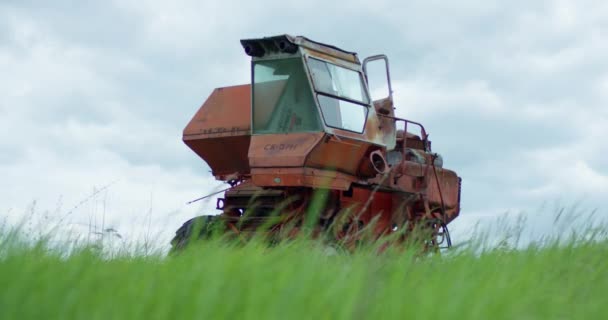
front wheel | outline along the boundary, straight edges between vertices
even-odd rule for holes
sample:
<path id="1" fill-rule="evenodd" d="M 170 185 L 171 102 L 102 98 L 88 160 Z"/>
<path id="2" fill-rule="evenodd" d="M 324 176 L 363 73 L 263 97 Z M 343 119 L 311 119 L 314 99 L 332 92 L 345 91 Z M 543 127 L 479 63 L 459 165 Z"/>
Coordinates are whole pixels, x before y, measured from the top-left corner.
<path id="1" fill-rule="evenodd" d="M 204 216 L 199 216 L 186 221 L 175 233 L 175 235 L 171 242 L 172 247 L 171 252 L 176 252 L 183 249 L 188 246 L 191 241 L 202 239 L 207 239 L 211 237 L 215 227 L 219 221 L 219 216 L 206 215 Z"/>

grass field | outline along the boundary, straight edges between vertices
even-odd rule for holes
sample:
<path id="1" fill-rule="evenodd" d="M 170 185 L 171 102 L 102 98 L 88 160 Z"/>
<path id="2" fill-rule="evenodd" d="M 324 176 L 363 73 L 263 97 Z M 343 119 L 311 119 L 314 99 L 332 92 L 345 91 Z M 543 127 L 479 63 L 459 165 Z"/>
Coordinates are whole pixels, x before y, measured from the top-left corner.
<path id="1" fill-rule="evenodd" d="M 608 242 L 594 239 L 565 241 L 517 250 L 502 248 L 482 251 L 475 245 L 432 256 L 420 256 L 412 251 L 376 253 L 374 249 L 363 249 L 354 254 L 328 254 L 327 249 L 309 241 L 296 241 L 271 248 L 255 243 L 239 246 L 213 241 L 193 248 L 176 256 L 154 256 L 120 255 L 112 258 L 102 257 L 93 249 L 83 249 L 69 254 L 40 245 L 27 245 L 4 237 L 0 246 L 0 319 L 388 319 L 598 319 L 607 317 L 606 293 L 608 289 Z"/>

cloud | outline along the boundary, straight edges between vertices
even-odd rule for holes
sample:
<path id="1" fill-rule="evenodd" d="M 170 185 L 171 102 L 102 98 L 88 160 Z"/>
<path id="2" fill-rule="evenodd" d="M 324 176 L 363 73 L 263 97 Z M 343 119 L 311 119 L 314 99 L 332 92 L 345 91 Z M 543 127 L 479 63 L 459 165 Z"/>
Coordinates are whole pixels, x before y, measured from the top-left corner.
<path id="1" fill-rule="evenodd" d="M 528 211 L 546 201 L 586 199 L 589 207 L 599 207 L 607 196 L 608 163 L 605 157 L 608 145 L 602 142 L 607 135 L 608 50 L 602 31 L 608 23 L 608 4 L 600 1 L 519 1 L 507 3 L 469 0 L 455 4 L 431 1 L 385 1 L 348 3 L 272 1 L 264 5 L 256 3 L 181 1 L 119 1 L 97 4 L 56 1 L 51 5 L 24 1 L 0 4 L 0 126 L 6 134 L 0 135 L 0 206 L 0 210 L 11 210 L 13 217 L 20 218 L 34 199 L 40 208 L 54 208 L 60 196 L 65 211 L 87 198 L 94 188 L 112 185 L 70 215 L 74 223 L 87 224 L 91 215 L 98 216 L 101 197 L 105 197 L 107 220 L 141 235 L 142 218 L 152 205 L 155 223 L 145 228 L 171 232 L 188 217 L 198 213 L 214 211 L 214 203 L 184 207 L 184 202 L 222 186 L 209 175 L 206 164 L 182 144 L 180 132 L 213 88 L 249 82 L 249 62 L 237 40 L 290 32 L 359 52 L 361 57 L 382 52 L 388 54 L 399 116 L 422 122 L 431 134 L 434 150 L 444 155 L 446 165 L 463 176 L 463 213 L 456 227 L 462 230 L 478 221 L 508 212 Z"/>
<path id="2" fill-rule="evenodd" d="M 479 113 L 490 116 L 503 114 L 507 111 L 501 98 L 491 89 L 486 81 L 480 80 L 473 80 L 463 83 L 454 84 L 442 82 L 435 79 L 430 79 L 422 77 L 413 81 L 405 82 L 398 82 L 393 85 L 394 87 L 396 103 L 404 106 L 397 111 L 402 115 L 416 118 L 434 114 L 449 113 L 455 110 L 464 113 Z"/>
<path id="3" fill-rule="evenodd" d="M 91 215 L 98 219 L 101 194 L 89 199 L 94 190 L 109 185 L 103 195 L 107 201 L 106 223 L 129 228 L 128 234 L 137 233 L 136 219 L 152 210 L 162 222 L 166 220 L 168 214 L 173 214 L 169 229 L 169 234 L 187 217 L 206 209 L 196 205 L 185 207 L 184 203 L 214 188 L 219 184 L 206 174 L 206 167 L 180 143 L 182 126 L 164 122 L 165 118 L 154 118 L 153 111 L 146 111 L 146 107 L 155 108 L 139 96 L 142 92 L 132 83 L 140 77 L 152 75 L 155 71 L 149 67 L 147 62 L 127 54 L 121 54 L 110 48 L 93 48 L 77 42 L 67 41 L 45 25 L 48 21 L 39 21 L 23 10 L 8 10 L 4 21 L 7 31 L 0 52 L 0 68 L 5 71 L 0 88 L 1 125 L 7 134 L 0 136 L 0 174 L 3 178 L 1 202 L 2 209 L 12 213 L 7 217 L 15 223 L 21 219 L 32 201 L 36 201 L 50 224 L 57 223 L 66 212 L 77 206 L 67 222 L 86 226 Z M 61 210 L 57 211 L 59 198 L 63 204 Z M 83 206 L 76 205 L 85 199 Z"/>

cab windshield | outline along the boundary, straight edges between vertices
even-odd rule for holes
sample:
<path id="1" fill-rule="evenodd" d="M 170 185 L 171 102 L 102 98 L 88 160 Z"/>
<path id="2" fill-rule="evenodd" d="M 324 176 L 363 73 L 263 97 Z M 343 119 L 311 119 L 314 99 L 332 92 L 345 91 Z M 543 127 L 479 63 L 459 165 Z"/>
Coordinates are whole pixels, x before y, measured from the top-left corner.
<path id="1" fill-rule="evenodd" d="M 369 98 L 361 75 L 359 72 L 313 58 L 309 58 L 308 63 L 309 67 L 317 94 L 317 99 L 321 108 L 326 125 L 330 127 L 361 133 L 364 131 L 368 110 Z"/>
<path id="2" fill-rule="evenodd" d="M 253 120 L 253 134 L 323 131 L 318 115 L 312 91 L 305 73 L 302 58 L 291 58 L 278 60 L 256 61 L 253 68 Z"/>

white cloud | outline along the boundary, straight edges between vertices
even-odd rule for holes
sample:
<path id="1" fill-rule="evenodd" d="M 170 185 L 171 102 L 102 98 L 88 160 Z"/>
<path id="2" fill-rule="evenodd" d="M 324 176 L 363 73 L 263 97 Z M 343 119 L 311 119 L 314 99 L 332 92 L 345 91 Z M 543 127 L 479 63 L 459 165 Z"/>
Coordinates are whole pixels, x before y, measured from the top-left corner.
<path id="1" fill-rule="evenodd" d="M 565 146 L 549 149 L 532 150 L 524 154 L 526 162 L 530 164 L 530 169 L 538 180 L 543 182 L 543 186 L 533 191 L 534 195 L 540 198 L 559 195 L 577 198 L 586 198 L 591 197 L 594 204 L 599 205 L 601 201 L 608 198 L 608 174 L 599 172 L 591 167 L 588 162 L 589 157 L 593 155 L 595 151 L 587 149 L 595 144 L 602 144 L 601 140 L 586 144 L 583 140 L 580 144 L 571 146 Z"/>
<path id="2" fill-rule="evenodd" d="M 193 170 L 186 165 L 168 168 L 158 159 L 191 156 L 180 140 L 181 129 L 141 116 L 141 106 L 135 108 L 129 103 L 136 100 L 121 75 L 143 74 L 150 73 L 142 62 L 110 50 L 88 48 L 79 44 L 66 42 L 21 11 L 14 11 L 7 22 L 10 40 L 0 46 L 0 69 L 6 71 L 0 79 L 0 102 L 2 113 L 0 124 L 8 134 L 0 135 L 0 170 L 2 195 L 0 199 L 0 211 L 10 211 L 9 219 L 13 222 L 21 221 L 31 202 L 36 200 L 38 211 L 32 219 L 52 225 L 84 199 L 84 204 L 75 209 L 63 223 L 86 225 L 90 219 L 101 220 L 100 197 L 104 197 L 106 225 L 121 226 L 120 231 L 129 235 L 142 234 L 136 219 L 149 214 L 150 207 L 156 223 L 166 227 L 169 234 L 187 218 L 202 211 L 198 204 L 185 207 L 185 202 L 217 187 L 218 183 L 202 170 Z M 95 188 L 110 186 L 102 194 L 89 198 Z M 133 159 L 128 152 L 139 155 Z M 58 209 L 59 198 L 63 205 Z"/>
<path id="3" fill-rule="evenodd" d="M 419 79 L 418 78 L 403 82 L 397 82 L 393 84 L 394 97 L 396 105 L 400 106 L 397 111 L 402 117 L 418 117 L 431 116 L 435 113 L 453 112 L 457 107 L 458 112 L 466 113 L 471 112 L 485 114 L 490 116 L 494 115 L 498 115 L 506 111 L 502 100 L 489 86 L 487 82 L 480 80 L 474 80 L 464 83 L 455 84 L 442 82 L 438 79 L 423 78 Z"/>
<path id="4" fill-rule="evenodd" d="M 104 6 L 75 5 L 58 2 L 53 6 L 28 7 L 26 3 L 0 4 L 0 125 L 7 134 L 0 135 L 0 210 L 12 209 L 12 216 L 21 216 L 31 201 L 39 199 L 39 208 L 53 209 L 60 195 L 66 208 L 76 204 L 97 188 L 116 181 L 105 193 L 107 219 L 141 235 L 141 223 L 124 222 L 148 211 L 151 197 L 155 225 L 147 228 L 170 231 L 198 210 L 199 206 L 184 208 L 183 203 L 216 187 L 203 162 L 180 142 L 181 129 L 214 87 L 248 82 L 249 63 L 237 40 L 243 38 L 295 32 L 365 54 L 388 52 L 399 116 L 422 121 L 432 134 L 434 148 L 445 156 L 446 164 L 464 177 L 462 226 L 474 224 L 477 213 L 495 215 L 529 208 L 561 197 L 590 199 L 593 205 L 606 198 L 608 163 L 605 159 L 607 129 L 608 49 L 602 29 L 608 24 L 608 5 L 602 1 L 526 1 L 506 3 L 469 0 L 455 4 L 433 1 L 332 3 L 314 2 L 286 2 L 256 3 L 181 1 L 116 1 Z M 102 194 L 73 213 L 74 222 L 87 224 L 90 216 L 98 214 Z"/>

